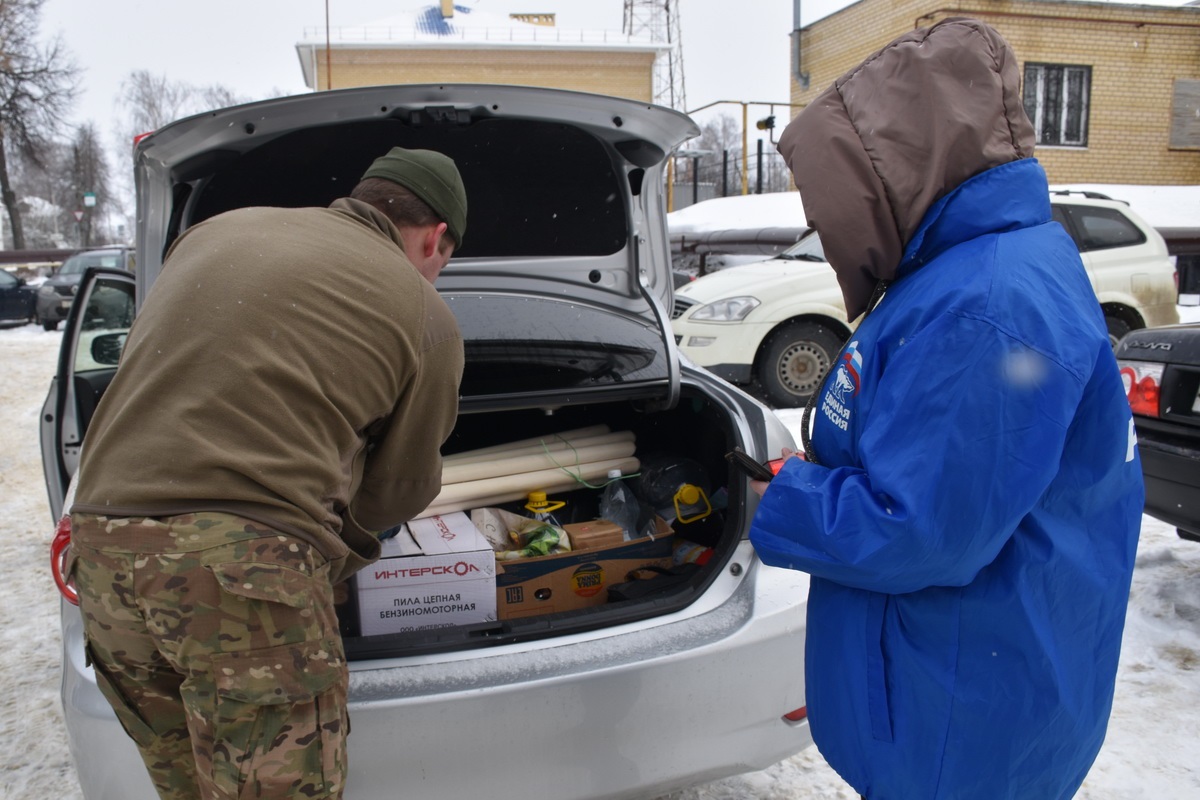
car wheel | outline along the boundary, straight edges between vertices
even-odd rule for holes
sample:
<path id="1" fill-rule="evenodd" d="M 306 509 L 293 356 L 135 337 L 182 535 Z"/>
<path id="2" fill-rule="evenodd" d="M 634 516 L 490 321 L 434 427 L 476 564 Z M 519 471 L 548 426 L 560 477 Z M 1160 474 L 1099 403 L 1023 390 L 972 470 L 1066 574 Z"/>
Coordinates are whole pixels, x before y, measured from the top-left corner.
<path id="1" fill-rule="evenodd" d="M 1115 349 L 1119 341 L 1133 329 L 1127 322 L 1120 318 L 1113 316 L 1106 316 L 1105 319 L 1110 342 L 1111 346 Z"/>
<path id="2" fill-rule="evenodd" d="M 842 339 L 826 326 L 811 322 L 792 322 L 781 327 L 771 334 L 766 342 L 757 369 L 757 379 L 771 405 L 782 408 L 804 407 L 812 393 L 818 390 L 821 382 L 841 347 Z"/>
<path id="3" fill-rule="evenodd" d="M 45 331 L 53 331 L 57 329 L 58 325 L 58 321 L 42 320 L 41 323 Z"/>

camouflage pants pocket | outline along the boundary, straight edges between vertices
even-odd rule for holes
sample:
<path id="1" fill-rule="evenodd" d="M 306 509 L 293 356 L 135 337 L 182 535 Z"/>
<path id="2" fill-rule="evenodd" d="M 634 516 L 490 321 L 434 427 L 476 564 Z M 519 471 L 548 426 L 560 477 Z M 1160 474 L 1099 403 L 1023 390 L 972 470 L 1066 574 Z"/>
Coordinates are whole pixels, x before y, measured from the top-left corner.
<path id="1" fill-rule="evenodd" d="M 216 694 L 213 728 L 212 778 L 217 797 L 241 800 L 245 798 L 341 798 L 345 774 L 345 717 L 347 679 L 339 642 L 325 641 L 287 645 L 255 651 L 222 654 L 213 660 Z"/>
<path id="2" fill-rule="evenodd" d="M 148 722 L 143 718 L 138 705 L 132 702 L 119 681 L 111 674 L 103 659 L 99 657 L 91 643 L 85 641 L 85 650 L 88 661 L 92 667 L 98 688 L 112 707 L 119 723 L 132 740 L 141 748 L 148 748 L 154 746 L 159 738 Z"/>

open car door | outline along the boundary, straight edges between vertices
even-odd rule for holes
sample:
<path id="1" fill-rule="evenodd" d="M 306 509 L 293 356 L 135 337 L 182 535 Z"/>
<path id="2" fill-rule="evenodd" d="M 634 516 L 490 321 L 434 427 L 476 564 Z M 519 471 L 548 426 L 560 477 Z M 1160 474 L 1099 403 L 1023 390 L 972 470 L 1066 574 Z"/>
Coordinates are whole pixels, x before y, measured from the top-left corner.
<path id="1" fill-rule="evenodd" d="M 78 467 L 81 444 L 89 423 L 104 392 L 113 378 L 135 311 L 135 292 L 134 275 L 126 271 L 109 268 L 91 268 L 84 274 L 74 303 L 66 321 L 57 369 L 42 411 L 40 433 L 43 465 L 53 522 L 57 522 L 64 512 L 64 497 L 71 479 Z"/>

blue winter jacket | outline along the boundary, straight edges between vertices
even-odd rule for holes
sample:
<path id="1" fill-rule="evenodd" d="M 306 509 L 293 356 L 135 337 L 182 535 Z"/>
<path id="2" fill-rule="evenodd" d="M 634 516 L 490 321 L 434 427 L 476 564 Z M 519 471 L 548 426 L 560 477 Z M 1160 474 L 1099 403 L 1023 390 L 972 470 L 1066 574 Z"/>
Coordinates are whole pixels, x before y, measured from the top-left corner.
<path id="1" fill-rule="evenodd" d="M 1051 217 L 1045 174 L 1035 160 L 1023 158 L 974 176 L 931 207 L 907 246 L 895 281 L 877 308 L 862 320 L 819 396 L 812 440 L 822 466 L 791 458 L 764 495 L 751 530 L 752 543 L 765 563 L 811 573 L 806 664 L 806 695 L 813 736 L 823 756 L 856 790 L 874 800 L 1071 798 L 1102 744 L 1111 701 L 1144 497 L 1129 408 L 1095 297 L 1073 241 Z"/>

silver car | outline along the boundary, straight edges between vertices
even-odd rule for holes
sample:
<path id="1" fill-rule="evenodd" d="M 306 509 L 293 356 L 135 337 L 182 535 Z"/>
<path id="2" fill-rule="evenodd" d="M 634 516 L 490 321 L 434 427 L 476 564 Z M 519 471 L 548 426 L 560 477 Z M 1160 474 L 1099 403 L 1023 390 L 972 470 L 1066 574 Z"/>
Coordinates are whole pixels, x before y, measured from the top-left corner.
<path id="1" fill-rule="evenodd" d="M 804 708 L 805 574 L 763 566 L 746 537 L 757 498 L 725 456 L 738 447 L 761 462 L 794 444 L 785 426 L 763 405 L 705 371 L 680 361 L 669 325 L 672 290 L 663 193 L 665 165 L 672 150 L 699 130 L 678 112 L 625 100 L 562 91 L 477 85 L 372 87 L 284 98 L 222 110 L 176 122 L 140 142 L 136 150 L 139 271 L 94 270 L 85 278 L 64 335 L 65 352 L 42 415 L 43 452 L 52 512 L 60 520 L 87 423 L 116 367 L 129 322 L 162 268 L 162 255 L 184 229 L 223 211 L 247 205 L 323 206 L 350 189 L 374 157 L 395 145 L 443 151 L 459 163 L 470 200 L 469 234 L 437 285 L 458 319 L 467 348 L 459 419 L 446 454 L 600 425 L 634 432 L 643 467 L 655 459 L 683 459 L 704 479 L 711 512 L 676 519 L 675 536 L 704 552 L 703 565 L 668 570 L 670 578 L 578 607 L 453 627 L 364 636 L 348 602 L 341 623 L 351 668 L 350 800 L 393 798 L 644 798 L 776 763 L 811 744 Z M 155 796 L 132 742 L 124 735 L 85 665 L 78 609 L 63 600 L 62 698 L 72 755 L 86 799 L 151 800 Z M 563 495 L 575 513 L 594 518 L 598 491 L 584 485 Z M 56 540 L 56 564 L 70 541 L 65 521 Z"/>
<path id="2" fill-rule="evenodd" d="M 135 268 L 135 255 L 132 249 L 119 246 L 104 246 L 79 251 L 67 258 L 59 269 L 42 283 L 37 292 L 36 318 L 46 331 L 55 330 L 61 321 L 65 320 L 79 287 L 79 280 L 89 267 L 113 267 L 133 272 Z"/>

